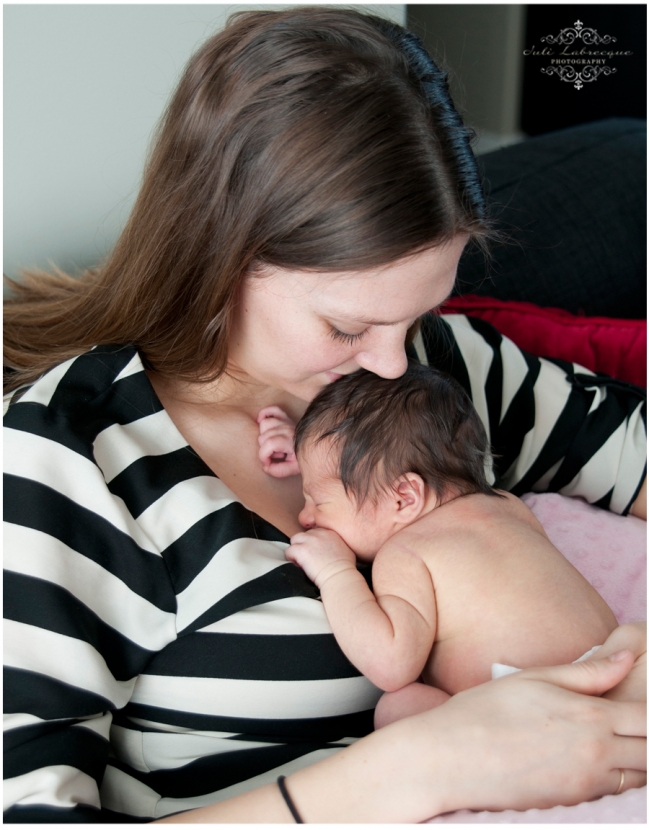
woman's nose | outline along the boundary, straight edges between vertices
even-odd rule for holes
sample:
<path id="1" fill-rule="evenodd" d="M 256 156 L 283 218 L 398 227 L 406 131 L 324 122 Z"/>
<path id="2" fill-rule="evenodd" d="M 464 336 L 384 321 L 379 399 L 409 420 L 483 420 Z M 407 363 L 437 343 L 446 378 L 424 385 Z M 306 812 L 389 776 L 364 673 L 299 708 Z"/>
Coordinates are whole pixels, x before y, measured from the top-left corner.
<path id="1" fill-rule="evenodd" d="M 298 521 L 302 527 L 308 530 L 315 526 L 315 522 L 313 516 L 313 512 L 307 503 L 298 516 Z"/>
<path id="2" fill-rule="evenodd" d="M 393 379 L 402 376 L 407 368 L 407 357 L 405 351 L 405 332 L 387 329 L 376 333 L 371 346 L 356 354 L 355 359 L 359 366 L 381 377 L 388 379 Z"/>

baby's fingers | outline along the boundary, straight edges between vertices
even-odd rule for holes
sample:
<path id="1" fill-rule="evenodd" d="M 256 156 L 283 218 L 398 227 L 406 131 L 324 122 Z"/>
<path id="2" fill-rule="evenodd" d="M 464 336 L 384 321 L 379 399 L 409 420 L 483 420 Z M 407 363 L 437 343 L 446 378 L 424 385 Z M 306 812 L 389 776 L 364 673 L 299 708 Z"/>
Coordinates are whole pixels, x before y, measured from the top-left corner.
<path id="1" fill-rule="evenodd" d="M 272 436 L 263 441 L 259 451 L 259 458 L 264 472 L 269 475 L 276 478 L 283 478 L 299 474 L 299 468 L 295 454 L 293 450 L 293 445 L 291 441 L 282 436 Z"/>
<path id="2" fill-rule="evenodd" d="M 261 424 L 263 420 L 270 418 L 276 419 L 293 424 L 292 420 L 289 417 L 279 406 L 269 406 L 260 411 L 257 417 L 257 423 Z"/>
<path id="3" fill-rule="evenodd" d="M 287 436 L 279 434 L 264 436 L 260 443 L 259 457 L 263 464 L 269 463 L 274 454 L 281 460 L 285 460 L 294 459 L 293 443 Z M 279 457 L 284 456 L 284 458 Z"/>
<path id="4" fill-rule="evenodd" d="M 291 544 L 285 551 L 285 556 L 287 560 L 301 567 L 301 561 L 304 550 L 300 550 L 299 545 L 295 545 Z"/>
<path id="5" fill-rule="evenodd" d="M 286 430 L 290 429 L 292 434 L 293 429 L 291 425 L 274 417 L 267 417 L 260 422 L 259 427 L 259 434 L 262 436 L 278 429 Z"/>
<path id="6" fill-rule="evenodd" d="M 296 460 L 294 458 L 281 461 L 272 461 L 267 465 L 263 466 L 264 473 L 276 478 L 283 478 L 298 475 L 300 471 Z"/>
<path id="7" fill-rule="evenodd" d="M 280 437 L 290 444 L 292 449 L 294 438 L 294 431 L 293 427 L 287 424 L 278 422 L 274 419 L 268 419 L 261 424 L 258 442 L 260 445 L 269 438 Z M 268 428 L 264 429 L 264 424 L 271 424 Z"/>

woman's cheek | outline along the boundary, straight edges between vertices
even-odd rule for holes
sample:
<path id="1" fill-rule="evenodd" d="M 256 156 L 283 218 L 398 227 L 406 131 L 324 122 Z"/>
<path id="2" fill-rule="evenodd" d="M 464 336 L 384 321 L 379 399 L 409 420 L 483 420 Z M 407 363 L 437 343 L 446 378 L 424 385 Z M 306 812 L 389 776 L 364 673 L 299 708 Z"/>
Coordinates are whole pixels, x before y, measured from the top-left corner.
<path id="1" fill-rule="evenodd" d="M 342 350 L 338 348 L 331 348 L 326 346 L 313 355 L 309 361 L 309 369 L 314 374 L 330 372 L 350 362 L 352 356 L 349 350 Z"/>

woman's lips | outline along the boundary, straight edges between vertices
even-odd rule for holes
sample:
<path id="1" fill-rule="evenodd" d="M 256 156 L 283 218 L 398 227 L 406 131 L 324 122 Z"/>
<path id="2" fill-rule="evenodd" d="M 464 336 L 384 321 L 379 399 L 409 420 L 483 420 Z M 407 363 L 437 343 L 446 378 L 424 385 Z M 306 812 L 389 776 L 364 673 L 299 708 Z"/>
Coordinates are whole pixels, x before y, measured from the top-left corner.
<path id="1" fill-rule="evenodd" d="M 333 382 L 339 379 L 344 376 L 342 374 L 329 371 L 328 371 L 324 373 L 329 382 Z"/>

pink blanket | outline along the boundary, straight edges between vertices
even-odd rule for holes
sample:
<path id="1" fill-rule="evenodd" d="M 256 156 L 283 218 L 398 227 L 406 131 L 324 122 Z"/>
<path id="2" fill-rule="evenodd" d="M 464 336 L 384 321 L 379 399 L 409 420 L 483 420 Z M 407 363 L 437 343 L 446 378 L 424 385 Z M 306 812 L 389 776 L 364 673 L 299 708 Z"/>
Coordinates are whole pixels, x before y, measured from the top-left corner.
<path id="1" fill-rule="evenodd" d="M 620 517 L 592 506 L 580 499 L 569 498 L 556 494 L 539 494 L 529 493 L 522 498 L 543 525 L 551 541 L 590 582 L 607 602 L 620 623 L 646 620 L 646 523 L 633 517 Z M 428 823 L 647 823 L 647 787 L 569 807 L 560 806 L 543 810 L 488 812 L 459 811 L 434 818 Z"/>
<path id="2" fill-rule="evenodd" d="M 646 552 L 646 522 L 634 517 L 622 517 L 592 506 L 581 499 L 565 497 L 555 493 L 539 494 L 531 493 L 523 496 L 523 500 L 542 524 L 551 541 L 594 587 L 606 601 L 620 624 L 646 620 L 647 557 Z"/>

